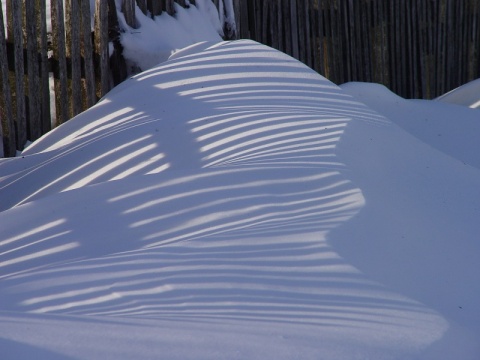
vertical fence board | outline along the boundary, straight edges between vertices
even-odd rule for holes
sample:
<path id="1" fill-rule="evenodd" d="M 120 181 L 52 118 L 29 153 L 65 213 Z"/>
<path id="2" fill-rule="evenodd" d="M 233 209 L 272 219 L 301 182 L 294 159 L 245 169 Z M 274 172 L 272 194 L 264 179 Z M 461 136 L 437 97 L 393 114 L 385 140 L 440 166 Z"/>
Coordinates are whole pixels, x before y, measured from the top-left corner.
<path id="1" fill-rule="evenodd" d="M 446 62 L 445 67 L 445 80 L 444 89 L 450 89 L 453 82 L 452 75 L 454 71 L 454 63 L 453 61 L 455 53 L 455 49 L 459 44 L 455 42 L 455 26 L 453 18 L 455 14 L 455 9 L 454 5 L 451 1 L 447 1 L 446 8 L 446 14 L 445 18 L 446 24 L 446 36 L 445 57 L 444 57 Z M 457 0 L 457 5 L 460 1 L 462 0 Z M 457 68 L 461 64 L 457 64 Z"/>
<path id="2" fill-rule="evenodd" d="M 98 72 L 97 75 L 97 97 L 100 98 L 104 96 L 109 90 L 109 77 L 108 54 L 108 5 L 106 1 L 96 0 L 95 17 L 94 24 L 95 22 L 95 67 Z"/>
<path id="3" fill-rule="evenodd" d="M 239 19 L 239 23 L 237 23 L 238 38 L 249 38 L 249 25 L 248 20 L 249 22 L 248 6 L 248 2 L 245 0 L 234 0 L 239 12 L 237 15 Z"/>
<path id="4" fill-rule="evenodd" d="M 29 140 L 33 141 L 41 136 L 41 110 L 38 96 L 40 87 L 39 80 L 39 69 L 37 47 L 37 27 L 35 2 L 31 1 L 24 1 L 26 18 L 31 20 L 25 23 L 26 30 L 27 52 L 28 91 L 28 117 L 27 136 Z"/>
<path id="5" fill-rule="evenodd" d="M 436 27 L 435 50 L 434 54 L 435 58 L 435 75 L 434 90 L 437 94 L 440 90 L 440 86 L 438 85 L 442 82 L 437 80 L 443 79 L 443 73 L 444 69 L 441 67 L 442 57 L 442 48 L 443 30 L 442 7 L 441 1 L 443 0 L 438 0 L 438 2 L 434 3 L 434 12 L 436 16 Z"/>
<path id="6" fill-rule="evenodd" d="M 81 17 L 78 16 L 80 10 L 80 6 L 77 0 L 66 0 L 65 5 L 66 3 L 67 39 L 67 55 L 70 59 L 71 73 L 70 81 L 71 95 L 71 102 L 70 117 L 74 117 L 81 112 L 82 108 L 81 81 L 81 62 L 80 45 L 79 47 L 81 36 L 80 38 Z"/>
<path id="7" fill-rule="evenodd" d="M 298 24 L 297 1 L 295 0 L 291 0 L 290 3 L 290 15 L 291 15 L 290 19 L 291 27 L 292 49 L 292 56 L 296 58 L 297 59 L 299 59 L 299 37 Z"/>
<path id="8" fill-rule="evenodd" d="M 277 17 L 278 9 L 279 6 L 278 1 L 272 1 L 270 5 L 270 15 L 269 15 L 271 23 L 270 27 L 271 31 L 272 45 L 274 48 L 279 49 L 279 33 Z"/>
<path id="9" fill-rule="evenodd" d="M 166 0 L 166 12 L 171 16 L 175 14 L 174 0 Z M 218 7 L 218 2 L 217 5 Z"/>
<path id="10" fill-rule="evenodd" d="M 120 28 L 115 4 L 115 0 L 108 0 L 108 30 L 109 28 L 108 40 L 113 46 L 112 52 L 109 57 L 109 62 L 111 75 L 113 82 L 114 87 L 119 84 L 128 77 L 126 61 L 123 56 L 123 47 L 120 40 L 121 32 Z"/>
<path id="11" fill-rule="evenodd" d="M 313 69 L 318 72 L 320 72 L 319 63 L 320 65 L 319 47 L 318 36 L 319 38 L 318 29 L 318 0 L 312 0 L 309 14 L 310 18 L 310 34 L 312 42 L 312 55 Z"/>
<path id="12" fill-rule="evenodd" d="M 414 24 L 416 15 L 415 12 L 412 12 L 412 7 L 411 0 L 406 0 L 407 27 L 407 43 L 410 44 L 408 58 L 409 62 L 408 71 L 409 89 L 409 93 L 413 94 L 417 94 L 417 90 L 416 83 L 417 79 L 416 72 L 417 67 L 415 63 L 416 56 L 415 51 L 416 47 L 417 46 L 413 45 L 416 40 Z"/>
<path id="13" fill-rule="evenodd" d="M 95 80 L 94 65 L 93 60 L 94 56 L 93 49 L 91 31 L 91 13 L 89 1 L 81 0 L 80 4 L 81 12 L 81 53 L 84 62 L 83 66 L 84 78 L 85 105 L 88 108 L 94 105 L 96 100 Z"/>
<path id="14" fill-rule="evenodd" d="M 278 50 L 283 52 L 285 48 L 284 42 L 283 21 L 283 15 L 282 17 L 283 11 L 283 6 L 281 0 L 273 2 L 275 3 L 275 13 L 273 14 L 274 18 L 274 20 L 276 23 L 275 28 L 277 32 L 277 48 Z"/>
<path id="15" fill-rule="evenodd" d="M 336 0 L 338 1 L 334 1 L 333 7 L 334 15 L 334 21 L 331 22 L 332 26 L 332 32 L 334 35 L 334 46 L 333 50 L 335 54 L 335 60 L 334 69 L 336 74 L 338 74 L 337 81 L 341 83 L 348 81 L 345 76 L 345 70 L 343 66 L 344 60 L 344 46 L 342 38 L 342 28 L 341 24 L 342 14 L 342 10 L 340 5 L 340 1 Z"/>
<path id="16" fill-rule="evenodd" d="M 284 22 L 284 28 L 285 48 L 285 52 L 288 54 L 292 54 L 292 29 L 290 13 L 290 0 L 281 0 L 282 2 L 282 10 Z"/>
<path id="17" fill-rule="evenodd" d="M 152 16 L 152 17 L 160 15 L 162 12 L 162 5 L 160 0 L 147 0 L 147 7 L 150 12 Z"/>
<path id="18" fill-rule="evenodd" d="M 264 2 L 259 0 L 253 0 L 253 4 L 254 4 L 252 20 L 253 20 L 254 27 L 253 29 L 254 39 L 258 41 L 262 41 L 262 27 L 265 19 L 263 17 L 263 10 L 262 12 Z M 266 38 L 265 41 L 266 43 Z"/>
<path id="19" fill-rule="evenodd" d="M 142 12 L 142 13 L 146 15 L 147 13 L 148 8 L 147 5 L 147 0 L 136 0 L 137 4 L 139 8 Z"/>
<path id="20" fill-rule="evenodd" d="M 370 7 L 372 0 L 366 0 L 365 7 L 361 7 L 363 11 L 362 22 L 361 27 L 362 25 L 362 32 L 364 35 L 362 36 L 364 56 L 364 81 L 371 82 L 373 78 L 372 75 L 372 71 L 371 67 L 372 59 L 371 60 L 372 53 L 371 38 L 367 35 L 371 33 L 371 25 L 372 21 L 371 16 L 371 9 Z"/>
<path id="21" fill-rule="evenodd" d="M 25 96 L 25 92 L 24 75 L 25 71 L 24 66 L 23 40 L 22 27 L 23 27 L 22 20 L 22 3 L 16 0 L 12 0 L 13 37 L 14 43 L 15 69 L 15 74 L 16 114 L 16 137 L 17 149 L 22 151 L 27 139 L 26 117 Z"/>
<path id="22" fill-rule="evenodd" d="M 297 34 L 298 40 L 298 58 L 302 63 L 307 63 L 306 54 L 306 49 L 307 45 L 306 38 L 306 25 L 304 17 L 305 9 L 305 0 L 295 0 L 297 4 L 296 8 L 298 21 L 297 22 L 298 36 Z"/>
<path id="23" fill-rule="evenodd" d="M 311 21 L 310 17 L 311 9 L 311 0 L 306 0 L 305 4 L 304 15 L 303 13 L 305 24 L 305 39 L 306 55 L 307 59 L 306 63 L 309 67 L 314 68 L 313 60 L 313 56 L 312 54 L 314 47 L 314 43 L 313 39 L 311 35 Z"/>
<path id="24" fill-rule="evenodd" d="M 417 39 L 420 49 L 420 53 L 418 57 L 419 67 L 418 69 L 419 75 L 418 74 L 421 97 L 426 98 L 426 79 L 427 77 L 426 60 L 427 41 L 426 20 L 425 16 L 426 14 L 425 2 L 417 2 L 413 1 L 414 4 L 412 12 L 417 14 L 417 20 L 416 24 L 417 28 Z"/>
<path id="25" fill-rule="evenodd" d="M 324 31 L 323 8 L 323 0 L 318 0 L 318 18 L 317 16 L 318 21 L 317 25 L 318 33 L 318 44 L 319 72 L 325 75 L 326 73 L 325 66 L 325 62 L 327 58 L 325 53 L 324 36 Z"/>
<path id="26" fill-rule="evenodd" d="M 268 42 L 269 28 L 268 30 L 270 20 L 269 15 L 269 9 L 270 1 L 266 0 L 262 1 L 262 14 L 261 31 L 260 35 L 262 40 L 263 41 Z"/>
<path id="27" fill-rule="evenodd" d="M 50 130 L 52 125 L 51 122 L 50 93 L 49 72 L 48 47 L 46 16 L 46 0 L 38 0 L 39 10 L 38 26 L 39 30 L 39 42 L 38 46 L 40 55 L 40 78 L 41 76 L 40 84 L 41 114 L 41 133 L 44 134 Z"/>
<path id="28" fill-rule="evenodd" d="M 135 0 L 123 0 L 122 2 L 122 6 L 121 10 L 124 15 L 126 23 L 132 28 L 136 28 L 135 9 Z M 96 3 L 96 8 L 99 6 L 98 1 Z"/>
<path id="29" fill-rule="evenodd" d="M 403 94 L 406 93 L 407 85 L 406 70 L 406 66 L 408 62 L 408 48 L 406 42 L 406 16 L 398 17 L 400 16 L 396 15 L 396 20 L 397 24 L 396 29 L 398 29 L 397 44 L 397 61 L 398 75 L 399 80 L 398 84 L 399 88 L 398 92 Z M 396 5 L 396 14 L 405 14 L 404 4 L 406 0 L 399 0 Z"/>
<path id="30" fill-rule="evenodd" d="M 348 0 L 343 4 L 342 11 L 344 22 L 345 43 L 347 44 L 347 76 L 350 78 L 357 78 L 357 69 L 356 38 L 356 33 L 354 17 L 354 0 Z"/>
<path id="31" fill-rule="evenodd" d="M 69 109 L 68 93 L 66 55 L 64 17 L 63 4 L 63 0 L 51 0 L 51 14 L 53 43 L 53 58 L 55 65 L 54 78 L 56 113 L 56 126 L 68 120 L 68 107 Z"/>
<path id="32" fill-rule="evenodd" d="M 6 46 L 3 13 L 0 12 L 0 80 L 1 84 L 0 105 L 0 124 L 3 146 L 1 151 L 3 151 L 3 156 L 14 156 L 16 152 L 16 136 L 15 125 L 13 119 L 12 100 L 9 79 L 7 54 L 7 50 Z M 1 5 L 1 0 L 0 1 L 0 7 Z"/>
<path id="33" fill-rule="evenodd" d="M 242 25 L 240 16 L 241 12 L 241 9 L 240 4 L 238 0 L 233 0 L 233 8 L 235 21 L 236 29 L 236 37 L 234 38 L 238 39 L 240 37 L 241 31 L 241 27 Z"/>

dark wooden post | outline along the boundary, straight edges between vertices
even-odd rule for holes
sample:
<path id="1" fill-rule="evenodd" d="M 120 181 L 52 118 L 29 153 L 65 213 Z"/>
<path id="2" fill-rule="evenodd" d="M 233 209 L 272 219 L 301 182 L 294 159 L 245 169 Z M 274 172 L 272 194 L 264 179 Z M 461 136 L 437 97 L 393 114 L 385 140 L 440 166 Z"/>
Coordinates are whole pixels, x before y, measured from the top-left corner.
<path id="1" fill-rule="evenodd" d="M 174 15 L 175 13 L 174 0 L 166 0 L 166 12 L 170 15 Z"/>
<path id="2" fill-rule="evenodd" d="M 16 105 L 16 142 L 18 150 L 23 150 L 25 144 L 27 140 L 26 117 L 25 96 L 24 74 L 25 72 L 24 65 L 23 40 L 22 27 L 23 27 L 22 20 L 22 2 L 17 0 L 11 0 L 12 4 L 13 32 L 15 56 L 15 87 L 16 95 L 15 93 Z"/>
<path id="3" fill-rule="evenodd" d="M 9 156 L 7 157 L 15 156 L 16 150 L 16 136 L 15 125 L 13 119 L 13 113 L 11 105 L 12 100 L 9 79 L 7 53 L 6 46 L 3 13 L 0 11 L 0 80 L 1 84 L 0 105 L 0 130 L 3 142 L 3 147 L 1 150 L 4 156 Z M 0 7 L 1 5 L 1 0 L 0 1 Z"/>
<path id="4" fill-rule="evenodd" d="M 143 13 L 144 14 L 146 15 L 147 13 L 147 0 L 136 0 L 138 6 Z"/>
<path id="5" fill-rule="evenodd" d="M 40 87 L 39 80 L 39 68 L 37 46 L 37 33 L 36 24 L 37 26 L 35 3 L 34 1 L 24 1 L 26 20 L 25 26 L 26 28 L 27 54 L 28 89 L 28 132 L 27 136 L 29 140 L 33 141 L 41 136 L 41 112 L 39 98 L 39 91 Z"/>
<path id="6" fill-rule="evenodd" d="M 66 57 L 65 34 L 63 0 L 51 0 L 51 15 L 53 39 L 53 57 L 55 65 L 55 69 L 54 73 L 55 79 L 55 93 L 56 115 L 56 120 L 55 125 L 57 126 L 68 120 L 68 93 Z"/>
<path id="7" fill-rule="evenodd" d="M 115 0 L 108 0 L 108 8 L 109 40 L 113 45 L 113 52 L 110 56 L 110 68 L 112 76 L 114 87 L 126 79 L 127 75 L 127 68 L 125 60 L 123 56 L 123 47 L 120 41 L 120 31 L 116 8 Z"/>
<path id="8" fill-rule="evenodd" d="M 136 28 L 135 9 L 135 0 L 123 0 L 122 4 L 122 8 L 121 10 L 125 17 L 126 22 L 130 27 L 135 28 Z M 99 5 L 97 0 L 97 2 L 97 8 Z"/>
<path id="9" fill-rule="evenodd" d="M 153 18 L 155 16 L 161 15 L 162 11 L 162 5 L 161 0 L 147 0 L 147 6 Z"/>
<path id="10" fill-rule="evenodd" d="M 306 1 L 304 0 L 296 0 L 297 22 L 297 26 L 298 56 L 297 58 L 302 62 L 306 64 L 307 63 L 306 52 L 306 26 L 305 17 L 306 9 L 305 11 Z"/>
<path id="11" fill-rule="evenodd" d="M 97 77 L 97 95 L 100 99 L 110 90 L 109 81 L 108 33 L 108 6 L 107 1 L 96 0 L 95 17 L 95 57 L 96 69 L 98 70 Z"/>
<path id="12" fill-rule="evenodd" d="M 241 38 L 241 25 L 242 27 L 241 20 L 241 9 L 240 2 L 239 0 L 235 0 L 233 1 L 235 17 L 236 31 L 236 39 Z"/>
<path id="13" fill-rule="evenodd" d="M 93 59 L 93 49 L 91 31 L 91 13 L 89 0 L 81 0 L 81 23 L 82 45 L 81 51 L 84 59 L 84 73 L 85 77 L 84 82 L 84 89 L 86 96 L 86 107 L 88 108 L 94 105 L 96 101 L 95 78 Z"/>
<path id="14" fill-rule="evenodd" d="M 66 0 L 65 5 L 66 3 L 67 39 L 67 55 L 71 61 L 71 79 L 70 83 L 71 91 L 71 108 L 70 117 L 73 117 L 80 113 L 82 109 L 81 82 L 81 56 L 80 52 L 81 42 L 80 40 L 81 16 L 79 16 L 80 6 L 77 0 Z"/>
<path id="15" fill-rule="evenodd" d="M 46 0 L 39 0 L 38 3 L 40 16 L 39 17 L 39 27 L 40 31 L 39 38 L 40 67 L 41 83 L 40 85 L 41 101 L 42 122 L 41 126 L 43 135 L 51 129 L 51 115 L 50 98 L 49 69 L 50 65 L 49 65 L 47 44 L 48 40 L 47 37 L 46 14 Z"/>

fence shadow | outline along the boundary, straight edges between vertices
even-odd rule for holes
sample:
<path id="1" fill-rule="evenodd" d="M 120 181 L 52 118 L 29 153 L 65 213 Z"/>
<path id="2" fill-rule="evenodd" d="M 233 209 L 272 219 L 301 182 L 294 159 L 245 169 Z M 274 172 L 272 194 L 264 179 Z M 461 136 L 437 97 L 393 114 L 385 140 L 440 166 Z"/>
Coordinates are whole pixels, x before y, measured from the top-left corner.
<path id="1" fill-rule="evenodd" d="M 32 161 L 30 168 L 6 178 L 8 184 L 0 194 L 17 194 L 10 204 L 26 204 L 0 213 L 0 222 L 5 225 L 0 262 L 2 303 L 5 308 L 22 312 L 90 317 L 149 319 L 206 323 L 253 321 L 260 324 L 281 324 L 286 332 L 299 330 L 293 325 L 312 325 L 323 334 L 328 328 L 342 335 L 344 342 L 366 342 L 371 346 L 396 343 L 400 339 L 410 349 L 428 345 L 442 335 L 445 321 L 431 310 L 368 279 L 342 258 L 328 243 L 329 231 L 354 217 L 366 203 L 361 190 L 348 180 L 348 169 L 336 157 L 335 148 L 351 118 L 385 127 L 384 120 L 314 72 L 286 55 L 248 40 L 211 45 L 202 52 L 179 57 L 131 79 L 95 107 L 70 122 L 66 140 L 58 142 L 63 128 L 35 145 L 26 157 L 4 164 L 14 169 L 17 162 Z M 20 195 L 28 179 L 46 178 L 45 182 Z M 162 154 L 162 158 L 135 172 L 130 169 Z M 123 149 L 113 152 L 121 143 L 132 156 L 125 163 Z M 82 152 L 89 154 L 89 161 L 75 162 Z M 65 176 L 48 174 L 60 166 Z M 134 97 L 142 110 L 129 107 Z M 151 168 L 162 168 L 161 173 L 152 173 Z M 29 219 L 29 223 L 14 221 L 20 218 Z M 116 107 L 117 116 L 107 115 Z M 46 153 L 52 161 L 41 158 Z"/>

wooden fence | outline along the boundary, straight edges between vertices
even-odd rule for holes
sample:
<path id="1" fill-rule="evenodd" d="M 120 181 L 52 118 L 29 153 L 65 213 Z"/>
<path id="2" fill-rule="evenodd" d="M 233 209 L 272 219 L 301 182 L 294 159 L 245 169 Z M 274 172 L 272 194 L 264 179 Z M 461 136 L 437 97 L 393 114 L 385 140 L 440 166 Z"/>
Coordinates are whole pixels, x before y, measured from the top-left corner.
<path id="1" fill-rule="evenodd" d="M 51 7 L 51 22 L 47 25 L 46 0 L 0 0 L 0 6 L 6 2 L 6 20 L 0 10 L 0 156 L 14 156 L 17 150 L 22 150 L 28 140 L 33 141 L 50 130 L 52 126 L 49 77 L 53 74 L 54 80 L 55 112 L 55 127 L 95 104 L 112 87 L 124 80 L 127 76 L 126 66 L 122 54 L 122 47 L 119 40 L 120 32 L 115 0 L 95 0 L 94 31 L 92 32 L 92 16 L 90 8 L 90 0 L 49 0 Z M 135 3 L 145 14 L 149 13 L 153 17 L 165 11 L 171 15 L 175 13 L 174 1 L 184 7 L 195 4 L 194 0 L 142 0 L 123 0 L 121 9 L 128 24 L 135 29 Z M 113 43 L 113 54 L 109 54 L 109 42 Z M 51 28 L 51 34 L 46 31 L 49 24 Z M 51 55 L 46 54 L 50 47 Z M 5 23 L 7 28 L 6 34 L 4 28 Z"/>
<path id="2" fill-rule="evenodd" d="M 235 0 L 237 29 L 240 37 L 254 39 L 285 52 L 300 60 L 338 84 L 350 81 L 361 81 L 382 83 L 403 97 L 412 98 L 433 98 L 480 76 L 480 0 Z"/>
<path id="3" fill-rule="evenodd" d="M 403 97 L 432 98 L 480 76 L 480 0 L 212 0 L 225 18 L 231 17 L 234 10 L 236 27 L 231 20 L 224 23 L 226 38 L 251 38 L 290 54 L 338 84 L 351 81 L 381 82 Z M 89 0 L 65 0 L 65 10 L 62 0 L 51 0 L 51 40 L 47 34 L 45 0 L 1 0 L 7 4 L 7 20 L 0 14 L 0 131 L 5 156 L 13 156 L 29 140 L 33 141 L 51 128 L 49 76 L 52 71 L 54 76 L 56 126 L 91 106 L 113 86 L 124 80 L 127 75 L 119 37 L 120 32 L 114 0 L 95 0 L 94 30 L 92 34 Z M 164 11 L 174 15 L 174 0 L 122 0 L 122 10 L 128 24 L 135 29 L 135 2 L 143 12 L 156 16 Z M 180 5 L 186 7 L 195 0 L 175 0 Z M 108 54 L 108 42 L 113 43 L 113 54 Z M 52 51 L 51 57 L 46 54 L 50 40 Z M 4 21 L 8 29 L 4 33 Z"/>

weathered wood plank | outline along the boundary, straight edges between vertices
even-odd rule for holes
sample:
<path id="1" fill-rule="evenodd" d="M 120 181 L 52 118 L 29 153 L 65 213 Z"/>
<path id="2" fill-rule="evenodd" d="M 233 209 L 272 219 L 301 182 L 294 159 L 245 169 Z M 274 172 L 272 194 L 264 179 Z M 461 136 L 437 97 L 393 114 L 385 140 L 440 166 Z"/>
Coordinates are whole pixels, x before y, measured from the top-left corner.
<path id="1" fill-rule="evenodd" d="M 139 8 L 142 12 L 142 13 L 146 15 L 148 10 L 147 4 L 147 0 L 136 0 L 137 4 Z"/>
<path id="2" fill-rule="evenodd" d="M 12 9 L 13 31 L 15 66 L 15 89 L 16 111 L 16 145 L 18 150 L 23 150 L 27 140 L 26 108 L 25 99 L 25 91 L 24 76 L 25 70 L 24 66 L 23 37 L 22 30 L 23 26 L 22 17 L 22 2 L 13 0 Z"/>
<path id="3" fill-rule="evenodd" d="M 99 1 L 97 0 L 95 8 L 95 21 L 94 19 L 95 29 L 94 36 L 95 62 L 97 89 L 97 97 L 100 98 L 104 96 L 110 89 L 109 74 L 108 26 L 108 5 L 106 1 Z"/>
<path id="4" fill-rule="evenodd" d="M 10 157 L 15 155 L 16 151 L 16 131 L 13 117 L 12 100 L 9 79 L 7 54 L 6 41 L 5 42 L 6 36 L 4 28 L 4 22 L 3 13 L 0 11 L 0 78 L 1 90 L 0 99 L 0 129 L 3 145 L 0 151 L 4 153 L 0 156 Z M 1 0 L 0 1 L 0 7 L 1 5 Z"/>
<path id="5" fill-rule="evenodd" d="M 318 31 L 318 51 L 319 55 L 318 55 L 320 63 L 319 64 L 319 73 L 325 76 L 326 72 L 325 70 L 325 66 L 327 58 L 325 50 L 324 27 L 324 20 L 323 0 L 318 0 L 318 21 L 317 25 Z"/>
<path id="6" fill-rule="evenodd" d="M 238 0 L 233 0 L 234 11 L 236 30 L 236 39 L 237 39 L 241 38 L 241 34 L 242 28 L 241 30 L 242 25 L 241 18 L 241 8 L 240 1 Z"/>
<path id="7" fill-rule="evenodd" d="M 30 20 L 25 22 L 27 47 L 27 62 L 28 84 L 28 117 L 27 136 L 30 141 L 33 141 L 37 139 L 41 136 L 41 111 L 39 99 L 39 91 L 40 87 L 39 80 L 39 68 L 37 48 L 37 27 L 35 2 L 31 1 L 24 2 L 26 18 Z"/>
<path id="8" fill-rule="evenodd" d="M 319 52 L 318 29 L 318 0 L 312 0 L 310 15 L 310 24 L 312 43 L 312 53 L 313 69 L 318 72 L 320 72 L 320 66 L 319 68 L 320 60 Z"/>
<path id="9" fill-rule="evenodd" d="M 353 0 L 348 0 L 348 8 L 344 6 L 345 21 L 344 21 L 346 25 L 348 22 L 348 27 L 346 31 L 347 35 L 347 44 L 349 44 L 348 51 L 349 67 L 346 69 L 350 71 L 350 78 L 355 79 L 359 77 L 358 73 L 357 48 L 356 41 L 357 33 L 355 19 L 355 9 Z"/>
<path id="10" fill-rule="evenodd" d="M 282 0 L 283 17 L 284 21 L 285 52 L 288 54 L 292 54 L 292 28 L 291 24 L 290 7 L 290 0 Z"/>
<path id="11" fill-rule="evenodd" d="M 91 27 L 92 27 L 91 20 L 91 13 L 89 0 L 81 0 L 80 4 L 81 12 L 81 52 L 84 62 L 84 79 L 83 81 L 84 85 L 85 101 L 86 109 L 94 105 L 96 101 L 95 79 L 94 64 L 94 53 L 93 49 Z"/>
<path id="12" fill-rule="evenodd" d="M 298 22 L 297 1 L 295 0 L 291 0 L 290 3 L 290 16 L 291 30 L 292 46 L 292 50 L 291 54 L 294 58 L 299 59 L 300 56 L 299 51 L 299 39 Z"/>
<path id="13" fill-rule="evenodd" d="M 42 135 L 51 130 L 52 125 L 51 120 L 50 93 L 50 83 L 49 78 L 50 68 L 48 57 L 48 41 L 47 34 L 46 11 L 46 0 L 38 0 L 39 12 L 38 26 L 39 30 L 39 44 L 38 44 L 40 56 L 40 77 L 41 111 L 42 115 L 41 128 Z"/>
<path id="14" fill-rule="evenodd" d="M 122 2 L 122 6 L 121 10 L 125 17 L 126 24 L 133 28 L 137 27 L 135 15 L 135 0 L 123 0 Z M 97 0 L 96 7 L 96 9 L 99 5 L 98 2 Z"/>
<path id="15" fill-rule="evenodd" d="M 398 21 L 398 26 L 400 37 L 397 46 L 398 50 L 397 54 L 399 61 L 399 65 L 400 91 L 401 94 L 407 94 L 408 82 L 407 74 L 408 56 L 408 48 L 411 44 L 406 43 L 407 36 L 406 29 L 406 20 L 409 16 L 403 16 L 401 17 L 397 17 Z M 397 2 L 398 9 L 396 14 L 405 14 L 405 0 L 401 0 Z"/>
<path id="16" fill-rule="evenodd" d="M 175 13 L 175 11 L 174 0 L 166 0 L 166 11 L 169 15 L 173 16 Z M 218 7 L 218 4 L 217 5 Z"/>
<path id="17" fill-rule="evenodd" d="M 51 0 L 51 15 L 52 27 L 53 41 L 52 45 L 53 49 L 53 58 L 57 66 L 54 70 L 54 78 L 56 114 L 55 126 L 58 126 L 69 119 L 68 114 L 69 102 L 68 95 L 66 55 L 65 34 L 63 0 Z"/>
<path id="18" fill-rule="evenodd" d="M 155 16 L 161 15 L 162 11 L 162 4 L 160 0 L 147 0 L 147 7 L 150 12 L 153 18 Z"/>
<path id="19" fill-rule="evenodd" d="M 298 58 L 302 63 L 307 63 L 306 52 L 306 25 L 304 17 L 305 15 L 305 0 L 294 0 L 296 1 L 297 23 L 297 28 L 298 50 Z"/>
<path id="20" fill-rule="evenodd" d="M 81 81 L 81 56 L 80 52 L 81 42 L 80 30 L 81 26 L 81 17 L 79 16 L 80 6 L 78 0 L 66 0 L 66 11 L 67 29 L 66 33 L 67 37 L 67 56 L 70 58 L 71 70 L 70 86 L 71 90 L 71 102 L 70 117 L 74 117 L 81 112 L 82 108 Z"/>
<path id="21" fill-rule="evenodd" d="M 311 0 L 306 0 L 305 5 L 304 12 L 303 12 L 305 27 L 304 25 L 305 31 L 305 37 L 306 59 L 306 63 L 309 67 L 313 69 L 314 67 L 313 61 L 313 57 L 312 53 L 314 48 L 314 42 L 311 33 L 310 12 L 311 14 Z"/>
<path id="22" fill-rule="evenodd" d="M 108 41 L 113 44 L 113 52 L 110 56 L 109 64 L 114 86 L 119 84 L 127 78 L 127 69 L 126 62 L 123 56 L 123 47 L 120 40 L 120 30 L 119 23 L 115 6 L 115 0 L 108 0 L 108 15 L 109 37 Z"/>
<path id="23" fill-rule="evenodd" d="M 417 51 L 418 47 L 416 44 L 419 40 L 417 24 L 418 24 L 416 10 L 414 4 L 411 0 L 407 0 L 407 12 L 409 16 L 408 27 L 409 27 L 409 31 L 410 53 L 410 68 L 409 79 L 411 83 L 410 93 L 416 98 L 420 97 L 419 83 L 418 68 L 419 68 L 417 60 L 418 59 L 418 55 Z"/>

